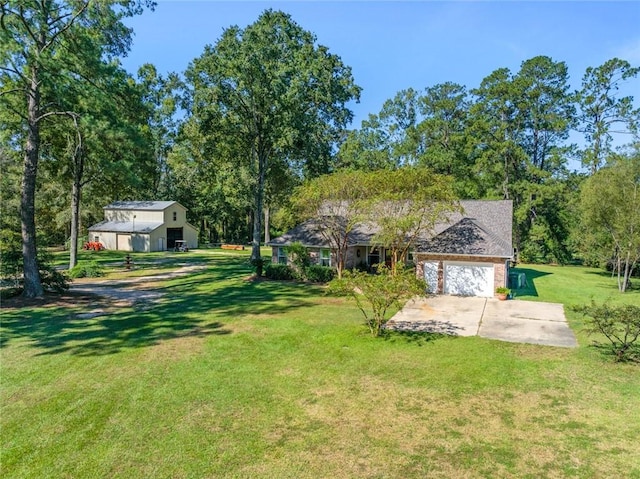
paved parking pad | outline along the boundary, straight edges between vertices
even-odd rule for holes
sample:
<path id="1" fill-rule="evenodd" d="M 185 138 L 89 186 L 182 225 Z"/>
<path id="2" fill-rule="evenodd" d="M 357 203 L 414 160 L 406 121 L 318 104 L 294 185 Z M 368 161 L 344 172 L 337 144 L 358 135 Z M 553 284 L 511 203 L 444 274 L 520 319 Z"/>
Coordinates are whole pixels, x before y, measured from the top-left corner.
<path id="1" fill-rule="evenodd" d="M 524 301 L 500 301 L 488 299 L 479 329 L 478 336 L 506 341 L 569 347 L 577 347 L 577 342 L 574 334 L 568 325 L 564 313 L 563 305 L 559 304 Z"/>
<path id="2" fill-rule="evenodd" d="M 563 347 L 577 347 L 577 341 L 565 318 L 563 306 L 559 304 L 515 300 L 509 301 L 499 301 L 493 298 L 465 297 L 440 295 L 427 298 L 419 298 L 408 302 L 387 324 L 388 329 L 431 332 L 463 336 L 471 336 L 478 335 L 486 338 L 512 342 L 539 344 Z"/>
<path id="3" fill-rule="evenodd" d="M 454 296 L 435 296 L 427 299 L 418 299 L 410 300 L 389 322 L 390 329 L 422 331 L 464 336 L 472 336 L 477 335 L 486 299 L 475 297 L 455 298 L 463 301 L 451 301 Z"/>

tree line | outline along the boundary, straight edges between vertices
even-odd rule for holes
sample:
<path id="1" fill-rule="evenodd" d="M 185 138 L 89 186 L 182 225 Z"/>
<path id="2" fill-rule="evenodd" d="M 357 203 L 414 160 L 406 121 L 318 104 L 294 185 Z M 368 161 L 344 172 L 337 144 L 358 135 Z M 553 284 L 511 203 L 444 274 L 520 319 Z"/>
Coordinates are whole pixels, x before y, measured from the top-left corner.
<path id="1" fill-rule="evenodd" d="M 231 26 L 180 74 L 160 75 L 153 65 L 144 65 L 134 77 L 123 69 L 119 61 L 130 47 L 132 31 L 123 24 L 125 18 L 155 7 L 152 1 L 56 1 L 39 2 L 3 1 L 0 14 L 0 157 L 2 173 L 1 247 L 22 243 L 25 296 L 41 296 L 36 247 L 69 242 L 73 267 L 79 238 L 87 226 L 102 219 L 102 206 L 114 200 L 140 199 L 177 200 L 189 209 L 189 220 L 200 228 L 201 242 L 251 242 L 253 259 L 260 265 L 260 244 L 299 221 L 290 205 L 295 188 L 317 177 L 341 171 L 391 172 L 411 165 L 449 177 L 458 198 L 502 198 L 515 201 L 515 243 L 522 260 L 565 263 L 579 256 L 592 262 L 622 257 L 632 269 L 640 248 L 626 237 L 637 238 L 637 216 L 627 215 L 627 236 L 616 233 L 601 219 L 611 214 L 589 215 L 596 210 L 587 198 L 609 194 L 603 184 L 619 190 L 615 178 L 631 179 L 629 188 L 638 187 L 638 136 L 639 111 L 631 97 L 618 94 L 621 84 L 637 81 L 639 69 L 618 58 L 586 70 L 579 91 L 571 91 L 567 64 L 542 55 L 523 62 L 518 72 L 498 68 L 473 89 L 449 82 L 424 88 L 401 90 L 357 129 L 348 129 L 354 115 L 348 107 L 362 93 L 348 65 L 284 12 L 268 10 L 246 28 Z M 627 189 L 619 198 L 633 213 L 636 199 Z M 629 147 L 622 152 L 614 148 L 621 136 Z M 582 172 L 571 170 L 572 160 L 581 162 Z M 577 132 L 584 139 L 577 145 L 570 141 Z"/>

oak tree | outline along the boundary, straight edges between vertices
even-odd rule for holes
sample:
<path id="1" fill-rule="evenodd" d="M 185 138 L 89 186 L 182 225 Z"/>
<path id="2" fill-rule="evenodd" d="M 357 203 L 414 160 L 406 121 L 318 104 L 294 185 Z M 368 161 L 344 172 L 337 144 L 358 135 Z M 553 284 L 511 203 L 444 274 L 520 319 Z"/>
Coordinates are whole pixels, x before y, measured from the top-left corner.
<path id="1" fill-rule="evenodd" d="M 185 74 L 191 94 L 190 113 L 200 126 L 213 154 L 229 160 L 234 159 L 246 168 L 252 180 L 253 211 L 252 260 L 260 263 L 260 246 L 265 190 L 269 177 L 282 173 L 281 167 L 294 169 L 302 175 L 314 175 L 326 171 L 330 156 L 343 129 L 352 120 L 352 113 L 345 105 L 359 97 L 360 88 L 355 85 L 349 68 L 325 46 L 318 44 L 315 36 L 294 22 L 290 16 L 280 11 L 267 10 L 252 24 L 243 29 L 235 26 L 226 29 L 215 45 L 206 47 L 204 53 L 192 63 Z"/>

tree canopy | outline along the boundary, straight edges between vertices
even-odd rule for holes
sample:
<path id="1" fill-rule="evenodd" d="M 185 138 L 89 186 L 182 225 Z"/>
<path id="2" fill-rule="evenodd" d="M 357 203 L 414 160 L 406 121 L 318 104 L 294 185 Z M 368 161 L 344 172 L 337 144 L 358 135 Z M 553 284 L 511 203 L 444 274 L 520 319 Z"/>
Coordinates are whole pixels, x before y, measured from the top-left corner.
<path id="1" fill-rule="evenodd" d="M 350 68 L 344 65 L 338 56 L 330 53 L 327 47 L 318 44 L 314 35 L 301 27 L 283 12 L 267 10 L 255 22 L 244 29 L 234 26 L 226 29 L 215 45 L 206 47 L 203 54 L 192 62 L 185 74 L 189 88 L 190 122 L 198 125 L 197 131 L 214 161 L 231 163 L 236 168 L 246 170 L 252 192 L 253 228 L 252 259 L 259 260 L 263 208 L 268 184 L 292 171 L 301 176 L 313 176 L 327 171 L 333 149 L 343 129 L 353 116 L 346 104 L 359 98 L 360 88 L 355 85 Z"/>
<path id="2" fill-rule="evenodd" d="M 619 290 L 624 293 L 628 287 L 631 273 L 640 261 L 640 145 L 635 145 L 634 150 L 626 154 L 618 154 L 609 159 L 608 164 L 588 179 L 582 187 L 580 209 L 582 214 L 583 240 L 583 248 L 596 251 L 606 260 L 612 258 L 617 273 Z"/>

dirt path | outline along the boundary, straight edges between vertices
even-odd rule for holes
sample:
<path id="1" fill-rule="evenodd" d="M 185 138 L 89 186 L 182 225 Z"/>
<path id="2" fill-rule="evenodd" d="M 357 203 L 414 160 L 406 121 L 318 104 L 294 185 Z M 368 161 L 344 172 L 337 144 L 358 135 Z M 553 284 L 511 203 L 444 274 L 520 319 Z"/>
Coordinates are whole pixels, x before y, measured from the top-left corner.
<path id="1" fill-rule="evenodd" d="M 148 287 L 149 283 L 185 276 L 204 269 L 206 266 L 202 264 L 192 264 L 167 272 L 133 278 L 118 280 L 98 280 L 94 279 L 80 280 L 70 285 L 70 292 L 77 294 L 99 296 L 107 300 L 111 306 L 121 307 L 134 306 L 145 309 L 157 303 L 166 293 Z M 83 318 L 89 318 L 103 315 L 108 313 L 102 307 L 77 315 Z"/>

